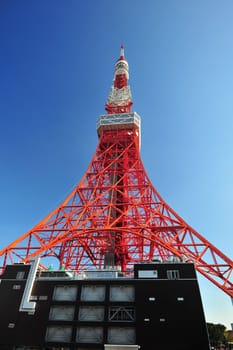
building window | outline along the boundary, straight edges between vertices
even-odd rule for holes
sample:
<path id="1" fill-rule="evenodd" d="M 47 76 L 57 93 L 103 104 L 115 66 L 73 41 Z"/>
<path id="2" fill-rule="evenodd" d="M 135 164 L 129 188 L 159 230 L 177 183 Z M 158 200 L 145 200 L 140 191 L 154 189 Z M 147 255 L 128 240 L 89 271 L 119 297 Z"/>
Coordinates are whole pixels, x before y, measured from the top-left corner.
<path id="1" fill-rule="evenodd" d="M 79 314 L 78 317 L 79 321 L 103 321 L 104 319 L 104 307 L 102 306 L 98 306 L 94 305 L 92 306 L 80 306 L 79 310 Z"/>
<path id="2" fill-rule="evenodd" d="M 77 347 L 73 348 L 73 350 L 88 350 L 88 349 L 87 347 Z M 89 350 L 102 350 L 102 348 L 91 347 L 91 349 L 90 347 Z M 65 348 L 61 348 L 63 349 L 59 349 L 61 350 L 65 350 Z M 52 349 L 50 350 L 57 350 L 54 348 Z M 47 350 L 47 348 L 45 349 Z"/>
<path id="3" fill-rule="evenodd" d="M 25 273 L 25 271 L 18 271 L 16 275 L 16 279 L 24 279 Z"/>
<path id="4" fill-rule="evenodd" d="M 105 286 L 101 285 L 84 285 L 82 286 L 81 295 L 81 300 L 84 301 L 97 301 L 97 302 L 106 300 L 105 299 Z"/>
<path id="5" fill-rule="evenodd" d="M 179 270 L 167 270 L 167 278 L 171 280 L 178 279 L 180 278 L 180 275 Z"/>
<path id="6" fill-rule="evenodd" d="M 108 332 L 107 340 L 108 344 L 135 344 L 136 340 L 136 333 L 134 328 L 122 327 L 109 327 Z"/>
<path id="7" fill-rule="evenodd" d="M 63 285 L 59 285 L 61 286 L 55 286 L 54 292 L 53 295 L 53 300 L 60 301 L 74 301 L 76 300 L 77 292 L 77 286 Z"/>
<path id="8" fill-rule="evenodd" d="M 110 286 L 110 301 L 126 301 L 131 302 L 129 301 L 134 301 L 135 298 L 134 293 L 135 295 L 134 286 L 128 285 L 112 285 L 114 286 Z"/>
<path id="9" fill-rule="evenodd" d="M 60 326 L 49 326 L 47 329 L 46 336 L 45 340 L 49 342 L 71 342 L 72 328 L 71 326 L 62 326 L 58 325 Z"/>
<path id="10" fill-rule="evenodd" d="M 102 343 L 103 341 L 103 328 L 101 327 L 77 327 L 76 340 L 76 342 L 85 343 Z"/>
<path id="11" fill-rule="evenodd" d="M 15 327 L 15 323 L 9 323 L 8 326 L 8 328 L 14 328 Z"/>
<path id="12" fill-rule="evenodd" d="M 52 306 L 50 310 L 49 319 L 50 320 L 63 320 L 68 321 L 73 320 L 74 316 L 74 306 L 70 305 L 66 305 L 62 306 L 60 305 L 56 305 L 58 306 Z"/>
<path id="13" fill-rule="evenodd" d="M 139 270 L 138 273 L 138 277 L 141 278 L 150 278 L 148 279 L 158 278 L 158 271 L 156 270 Z"/>
<path id="14" fill-rule="evenodd" d="M 135 308 L 133 307 L 123 307 L 113 306 L 109 308 L 109 310 L 108 317 L 109 321 L 128 321 L 130 322 L 135 321 Z"/>
<path id="15" fill-rule="evenodd" d="M 17 290 L 21 289 L 21 285 L 20 285 L 15 284 L 15 286 L 14 284 L 12 288 L 13 290 Z"/>
<path id="16" fill-rule="evenodd" d="M 47 346 L 44 348 L 41 349 L 50 350 L 70 350 L 70 347 L 63 347 L 55 346 L 57 347 L 53 346 Z M 27 347 L 29 348 L 25 347 L 25 349 L 26 350 L 26 349 L 37 350 L 37 348 L 33 347 L 34 348 Z M 20 348 L 19 350 L 24 350 L 24 349 Z M 38 350 L 42 348 L 40 348 L 38 346 Z M 18 349 L 19 348 L 15 349 L 18 350 Z"/>
<path id="17" fill-rule="evenodd" d="M 16 346 L 11 349 L 15 350 L 40 350 L 40 347 L 38 346 Z M 54 349 L 61 350 L 61 349 L 65 350 L 67 348 L 52 348 Z M 46 347 L 46 350 L 48 350 L 48 347 Z"/>
<path id="18" fill-rule="evenodd" d="M 177 297 L 177 301 L 181 301 L 179 302 L 184 301 L 184 297 Z"/>

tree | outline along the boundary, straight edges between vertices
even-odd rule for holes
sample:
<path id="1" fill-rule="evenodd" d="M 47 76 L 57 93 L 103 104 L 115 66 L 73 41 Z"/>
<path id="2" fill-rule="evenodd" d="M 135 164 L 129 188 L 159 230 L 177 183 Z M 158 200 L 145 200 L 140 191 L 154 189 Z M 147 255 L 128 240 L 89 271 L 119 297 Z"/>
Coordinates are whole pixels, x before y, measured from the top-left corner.
<path id="1" fill-rule="evenodd" d="M 209 336 L 210 343 L 212 347 L 217 348 L 222 344 L 226 345 L 226 339 L 224 333 L 226 329 L 226 328 L 224 325 L 220 324 L 207 323 L 207 328 Z"/>

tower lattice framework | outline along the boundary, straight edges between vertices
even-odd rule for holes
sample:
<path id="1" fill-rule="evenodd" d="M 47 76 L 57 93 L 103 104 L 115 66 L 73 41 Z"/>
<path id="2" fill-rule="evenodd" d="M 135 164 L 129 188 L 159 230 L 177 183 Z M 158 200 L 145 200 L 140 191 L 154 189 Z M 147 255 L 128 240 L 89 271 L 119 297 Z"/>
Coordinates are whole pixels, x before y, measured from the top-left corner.
<path id="1" fill-rule="evenodd" d="M 60 266 L 72 270 L 80 270 L 90 268 L 101 268 L 111 266 L 120 266 L 123 271 L 131 271 L 134 263 L 141 262 L 150 262 L 155 260 L 166 261 L 173 259 L 180 261 L 192 261 L 199 272 L 233 298 L 233 289 L 232 276 L 233 262 L 225 255 L 190 226 L 164 201 L 152 184 L 144 168 L 140 155 L 140 118 L 135 112 L 131 112 L 132 101 L 129 83 L 128 64 L 124 56 L 124 50 L 122 46 L 120 56 L 115 65 L 114 80 L 106 105 L 107 114 L 100 116 L 97 122 L 97 129 L 99 140 L 96 150 L 88 168 L 78 185 L 58 207 L 34 227 L 0 251 L 1 272 L 9 264 L 16 262 L 28 262 L 36 256 L 45 257 L 57 257 Z"/>

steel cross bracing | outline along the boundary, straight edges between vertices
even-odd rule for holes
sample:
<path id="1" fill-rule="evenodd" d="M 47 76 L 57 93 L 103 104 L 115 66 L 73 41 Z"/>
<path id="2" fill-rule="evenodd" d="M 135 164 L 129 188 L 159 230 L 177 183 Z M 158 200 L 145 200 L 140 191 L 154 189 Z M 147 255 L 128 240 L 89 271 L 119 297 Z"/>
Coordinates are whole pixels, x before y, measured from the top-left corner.
<path id="1" fill-rule="evenodd" d="M 107 253 L 114 253 L 114 264 L 122 266 L 122 270 L 129 270 L 135 262 L 148 262 L 158 258 L 163 261 L 174 255 L 184 261 L 193 261 L 197 270 L 229 295 L 233 297 L 232 271 L 233 265 L 232 261 L 191 227 L 169 207 L 152 185 L 143 166 L 139 152 L 137 130 L 125 130 L 104 131 L 101 136 L 94 156 L 85 174 L 78 185 L 59 207 L 32 229 L 16 240 L 0 252 L 3 258 L 2 267 L 17 260 L 27 262 L 35 256 L 52 256 L 57 257 L 59 261 L 66 269 L 77 270 L 93 267 L 100 268 L 104 266 L 104 260 Z"/>
<path id="2" fill-rule="evenodd" d="M 97 122 L 97 128 L 99 139 L 99 143 L 88 168 L 80 182 L 68 197 L 50 214 L 30 230 L 0 251 L 0 267 L 2 272 L 6 265 L 16 262 L 28 262 L 36 256 L 47 258 L 54 257 L 58 259 L 60 267 L 67 269 L 76 270 L 91 268 L 102 268 L 108 266 L 120 266 L 123 271 L 132 271 L 133 264 L 139 262 L 150 262 L 156 260 L 167 261 L 172 258 L 181 261 L 192 261 L 199 272 L 233 298 L 233 287 L 232 276 L 233 262 L 218 249 L 192 228 L 165 202 L 150 182 L 142 163 L 140 155 L 140 117 L 135 113 L 131 113 L 131 93 L 128 84 L 129 73 L 128 64 L 124 56 L 124 49 L 122 45 L 120 56 L 115 65 L 114 76 L 114 84 L 110 92 L 106 107 L 107 114 L 100 117 Z"/>

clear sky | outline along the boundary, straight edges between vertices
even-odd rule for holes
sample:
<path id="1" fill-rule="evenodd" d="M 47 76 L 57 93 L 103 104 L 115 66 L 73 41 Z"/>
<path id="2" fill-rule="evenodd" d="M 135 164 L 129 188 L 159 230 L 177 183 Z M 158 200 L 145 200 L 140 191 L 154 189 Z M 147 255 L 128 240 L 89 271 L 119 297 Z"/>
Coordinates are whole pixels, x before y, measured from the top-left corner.
<path id="1" fill-rule="evenodd" d="M 130 66 L 130 82 L 134 103 L 133 109 L 142 117 L 142 159 L 153 184 L 171 207 L 191 225 L 229 257 L 233 258 L 232 246 L 233 190 L 233 6 L 232 0 L 126 0 L 33 0 L 0 0 L 0 195 L 0 247 L 3 247 L 32 227 L 61 202 L 77 183 L 85 171 L 97 146 L 96 119 L 102 113 L 113 77 L 113 67 L 119 55 L 120 43 L 124 43 L 126 56 Z M 199 275 L 200 286 L 207 322 L 224 323 L 229 328 L 233 318 L 233 307 L 229 297 Z"/>

